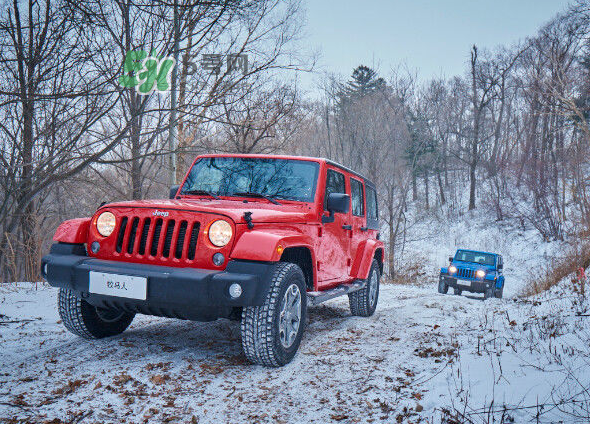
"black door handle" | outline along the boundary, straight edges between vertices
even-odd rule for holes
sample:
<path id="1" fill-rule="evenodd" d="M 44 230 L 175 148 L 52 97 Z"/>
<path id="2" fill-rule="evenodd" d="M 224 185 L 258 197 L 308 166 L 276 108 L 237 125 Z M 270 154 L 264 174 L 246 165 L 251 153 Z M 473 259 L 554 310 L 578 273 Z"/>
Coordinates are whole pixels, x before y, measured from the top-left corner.
<path id="1" fill-rule="evenodd" d="M 360 230 L 363 231 L 368 231 L 369 228 L 367 227 L 360 227 Z"/>
<path id="2" fill-rule="evenodd" d="M 346 230 L 352 230 L 352 225 L 342 225 L 342 228 Z"/>

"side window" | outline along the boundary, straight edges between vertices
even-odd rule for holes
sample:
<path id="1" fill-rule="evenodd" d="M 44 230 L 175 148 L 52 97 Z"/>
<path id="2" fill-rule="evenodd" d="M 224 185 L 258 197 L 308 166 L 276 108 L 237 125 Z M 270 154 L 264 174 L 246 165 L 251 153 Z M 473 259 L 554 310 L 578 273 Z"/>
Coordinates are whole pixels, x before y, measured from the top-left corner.
<path id="1" fill-rule="evenodd" d="M 371 186 L 366 186 L 367 206 L 367 219 L 374 220 L 378 220 L 377 197 L 375 191 Z"/>
<path id="2" fill-rule="evenodd" d="M 328 168 L 327 174 L 326 187 L 324 199 L 324 208 L 327 209 L 327 199 L 330 193 L 346 193 L 345 178 L 343 174 Z"/>
<path id="3" fill-rule="evenodd" d="M 364 216 L 364 201 L 363 186 L 361 182 L 355 179 L 351 178 L 350 180 L 351 186 L 351 193 L 352 211 L 353 215 L 358 216 Z"/>

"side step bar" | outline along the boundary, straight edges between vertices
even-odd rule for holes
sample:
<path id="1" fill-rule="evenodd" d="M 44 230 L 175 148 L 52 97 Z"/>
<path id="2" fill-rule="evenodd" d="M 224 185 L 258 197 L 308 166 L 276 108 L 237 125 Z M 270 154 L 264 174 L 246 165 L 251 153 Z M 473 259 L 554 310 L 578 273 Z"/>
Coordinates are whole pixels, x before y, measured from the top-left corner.
<path id="1" fill-rule="evenodd" d="M 343 284 L 331 289 L 324 291 L 313 291 L 307 293 L 308 299 L 308 305 L 313 306 L 334 298 L 353 292 L 360 290 L 364 288 L 366 284 L 366 280 L 356 280 L 351 283 Z"/>

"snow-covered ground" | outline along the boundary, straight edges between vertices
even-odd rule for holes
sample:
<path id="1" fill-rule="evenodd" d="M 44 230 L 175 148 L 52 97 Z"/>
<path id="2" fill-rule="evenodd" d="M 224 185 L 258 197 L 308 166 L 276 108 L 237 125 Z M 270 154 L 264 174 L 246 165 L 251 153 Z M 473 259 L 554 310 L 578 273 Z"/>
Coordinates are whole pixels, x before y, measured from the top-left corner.
<path id="1" fill-rule="evenodd" d="M 590 350 L 590 326 L 587 317 L 574 316 L 566 289 L 557 289 L 534 301 L 509 299 L 483 301 L 477 296 L 438 295 L 434 282 L 421 286 L 382 285 L 378 310 L 372 318 L 351 317 L 345 297 L 310 309 L 309 324 L 299 352 L 291 364 L 276 370 L 248 364 L 240 349 L 239 323 L 225 320 L 203 323 L 138 316 L 125 334 L 106 340 L 87 341 L 68 333 L 60 323 L 56 308 L 56 290 L 41 284 L 37 291 L 30 283 L 0 287 L 0 418 L 0 422 L 90 422 L 218 422 L 222 423 L 261 422 L 347 422 L 491 422 L 490 414 L 507 422 L 583 422 L 590 413 L 588 354 Z"/>

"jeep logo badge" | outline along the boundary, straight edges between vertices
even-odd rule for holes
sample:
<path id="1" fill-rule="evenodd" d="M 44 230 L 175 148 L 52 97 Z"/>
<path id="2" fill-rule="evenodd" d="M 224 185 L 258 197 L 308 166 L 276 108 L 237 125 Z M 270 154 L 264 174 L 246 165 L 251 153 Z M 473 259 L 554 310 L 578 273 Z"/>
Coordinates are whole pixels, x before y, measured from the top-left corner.
<path id="1" fill-rule="evenodd" d="M 169 212 L 165 211 L 161 211 L 155 210 L 152 215 L 155 216 L 167 217 L 169 214 Z"/>

